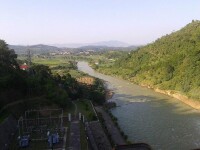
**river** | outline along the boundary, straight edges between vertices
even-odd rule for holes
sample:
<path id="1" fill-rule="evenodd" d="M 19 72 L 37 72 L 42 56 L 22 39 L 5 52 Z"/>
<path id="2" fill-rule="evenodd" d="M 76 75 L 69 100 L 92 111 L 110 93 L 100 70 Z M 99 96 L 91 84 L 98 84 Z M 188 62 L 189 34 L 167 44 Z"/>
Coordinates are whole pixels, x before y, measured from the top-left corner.
<path id="1" fill-rule="evenodd" d="M 78 69 L 92 76 L 105 80 L 109 89 L 112 89 L 115 93 L 111 101 L 115 101 L 117 103 L 117 107 L 112 110 L 112 114 L 118 118 L 119 125 L 126 135 L 128 135 L 128 139 L 132 142 L 144 142 L 149 144 L 153 149 L 158 150 L 187 150 L 191 149 L 200 148 L 200 111 L 194 109 L 178 100 L 162 94 L 154 92 L 153 90 L 130 83 L 132 82 L 127 81 L 117 78 L 101 74 L 95 71 L 89 66 L 87 62 L 78 62 Z"/>

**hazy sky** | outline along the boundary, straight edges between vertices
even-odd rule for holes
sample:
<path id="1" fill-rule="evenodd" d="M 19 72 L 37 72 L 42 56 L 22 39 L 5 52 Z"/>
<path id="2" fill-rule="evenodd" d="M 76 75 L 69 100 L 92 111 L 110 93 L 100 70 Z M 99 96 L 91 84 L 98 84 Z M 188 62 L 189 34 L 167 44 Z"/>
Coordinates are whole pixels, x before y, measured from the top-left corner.
<path id="1" fill-rule="evenodd" d="M 168 34 L 175 30 L 177 30 L 194 20 L 200 20 L 200 0 L 0 0 L 0 39 L 4 39 L 8 44 L 22 44 L 26 45 L 43 43 L 44 44 L 84 43 L 112 40 L 117 40 L 133 44 L 145 44 L 153 41 L 163 35 Z"/>

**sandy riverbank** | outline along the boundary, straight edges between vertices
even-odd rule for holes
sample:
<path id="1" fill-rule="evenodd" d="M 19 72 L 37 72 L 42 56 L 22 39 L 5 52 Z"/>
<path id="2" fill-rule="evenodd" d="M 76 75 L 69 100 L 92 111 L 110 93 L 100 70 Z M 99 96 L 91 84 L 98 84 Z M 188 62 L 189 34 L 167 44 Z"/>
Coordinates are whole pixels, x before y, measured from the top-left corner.
<path id="1" fill-rule="evenodd" d="M 186 96 L 181 94 L 176 91 L 170 90 L 163 90 L 156 88 L 154 88 L 148 85 L 141 84 L 140 86 L 146 87 L 152 89 L 156 92 L 167 95 L 171 97 L 175 98 L 186 104 L 195 109 L 200 110 L 200 101 L 193 99 L 189 98 Z M 114 92 L 106 87 L 106 100 L 108 100 L 112 98 L 114 94 Z"/>
<path id="2" fill-rule="evenodd" d="M 172 97 L 177 99 L 186 104 L 192 107 L 192 108 L 200 110 L 200 101 L 188 98 L 188 97 L 179 93 L 175 91 L 167 90 L 153 89 L 156 91 L 154 92 L 158 92 L 164 94 L 165 94 Z"/>
<path id="3" fill-rule="evenodd" d="M 142 83 L 143 84 L 139 84 L 138 85 L 151 89 L 152 89 L 156 92 L 164 94 L 177 99 L 178 100 L 179 100 L 184 103 L 195 109 L 200 110 L 200 100 L 197 100 L 189 98 L 185 95 L 181 94 L 177 91 L 167 90 L 163 90 L 156 88 L 152 87 L 151 85 L 147 85 Z M 107 89 L 107 88 L 105 85 L 106 89 L 106 100 L 107 100 L 111 99 L 114 94 L 115 93 L 111 90 Z M 124 80 L 126 80 L 126 79 L 121 78 L 121 77 L 118 76 L 116 77 Z M 131 82 L 135 84 L 137 84 L 137 83 L 132 82 L 134 81 L 128 80 L 127 81 Z"/>
<path id="4" fill-rule="evenodd" d="M 177 99 L 186 104 L 190 106 L 195 109 L 200 110 L 200 101 L 193 99 L 189 98 L 186 96 L 179 93 L 177 92 L 179 91 L 167 90 L 163 90 L 156 88 L 154 88 L 148 85 L 141 84 L 140 86 L 146 87 L 152 89 L 156 92 L 164 94 Z"/>
<path id="5" fill-rule="evenodd" d="M 115 93 L 111 90 L 106 88 L 106 100 L 108 100 L 112 98 L 114 94 Z"/>

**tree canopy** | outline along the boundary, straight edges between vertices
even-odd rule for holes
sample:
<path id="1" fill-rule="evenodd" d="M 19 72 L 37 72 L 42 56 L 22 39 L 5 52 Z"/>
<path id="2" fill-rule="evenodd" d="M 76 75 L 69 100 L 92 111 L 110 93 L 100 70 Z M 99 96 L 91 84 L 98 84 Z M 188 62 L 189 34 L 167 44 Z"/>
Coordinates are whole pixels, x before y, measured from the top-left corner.
<path id="1" fill-rule="evenodd" d="M 180 30 L 164 36 L 158 39 L 154 42 L 138 49 L 137 51 L 132 51 L 128 56 L 122 57 L 118 60 L 111 66 L 108 67 L 101 65 L 98 70 L 104 73 L 116 75 L 137 83 L 153 87 L 157 87 L 161 89 L 178 91 L 185 94 L 190 97 L 196 99 L 200 99 L 200 36 L 200 21 L 193 21 Z"/>
<path id="2" fill-rule="evenodd" d="M 18 55 L 16 55 L 14 50 L 10 50 L 8 47 L 8 46 L 5 41 L 1 40 L 0 41 L 0 74 L 1 74 L 5 73 L 14 69 L 19 69 L 19 67 L 16 60 L 17 56 Z"/>

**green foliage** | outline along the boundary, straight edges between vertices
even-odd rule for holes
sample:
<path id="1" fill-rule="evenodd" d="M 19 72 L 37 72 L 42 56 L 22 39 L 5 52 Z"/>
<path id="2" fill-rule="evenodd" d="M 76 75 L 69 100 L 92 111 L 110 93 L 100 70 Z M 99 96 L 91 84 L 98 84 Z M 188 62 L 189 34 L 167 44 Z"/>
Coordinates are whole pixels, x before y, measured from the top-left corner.
<path id="1" fill-rule="evenodd" d="M 83 99 L 85 100 L 81 100 L 75 101 L 75 103 L 77 106 L 77 111 L 81 113 L 81 114 L 85 116 L 85 120 L 89 121 L 93 121 L 97 120 L 95 113 L 89 100 Z"/>
<path id="2" fill-rule="evenodd" d="M 105 90 L 102 80 L 98 79 L 95 79 L 94 85 L 92 86 L 89 92 L 89 99 L 90 99 L 95 103 L 101 105 L 105 102 Z"/>
<path id="3" fill-rule="evenodd" d="M 9 49 L 6 43 L 2 40 L 0 40 L 0 108 L 4 106 L 6 104 L 16 100 L 23 97 L 23 93 L 26 93 L 26 87 L 27 85 L 24 79 L 25 79 L 27 75 L 25 74 L 20 70 L 16 60 L 17 56 L 14 51 Z"/>
<path id="4" fill-rule="evenodd" d="M 15 50 L 11 50 L 9 49 L 7 44 L 2 40 L 0 40 L 0 75 L 3 75 L 3 73 L 6 73 L 14 69 L 19 69 L 19 67 L 16 60 L 17 56 L 14 51 Z"/>
<path id="5" fill-rule="evenodd" d="M 94 83 L 94 84 L 89 86 L 82 84 L 79 85 L 79 91 L 78 89 L 79 93 L 78 91 L 79 95 L 78 93 L 79 98 L 86 99 L 87 99 L 91 100 L 94 104 L 101 105 L 105 102 L 105 90 L 103 81 L 99 79 L 95 78 Z"/>
<path id="6" fill-rule="evenodd" d="M 175 90 L 185 94 L 192 98 L 200 99 L 200 92 L 198 92 L 200 85 L 200 21 L 194 21 L 185 27 L 180 30 L 181 31 L 174 32 L 169 35 L 164 36 L 156 40 L 155 42 L 148 45 L 140 48 L 136 51 L 131 52 L 129 55 L 125 55 L 119 59 L 111 66 L 103 65 L 97 66 L 99 71 L 104 73 L 124 77 L 122 78 L 127 79 L 136 83 L 157 87 L 161 89 Z"/>
<path id="7" fill-rule="evenodd" d="M 9 49 L 7 45 L 4 41 L 0 40 L 0 98 L 1 96 L 0 103 L 0 108 L 7 104 L 12 103 L 21 99 L 26 99 L 38 96 L 45 96 L 52 103 L 59 105 L 61 107 L 66 107 L 69 103 L 69 98 L 73 98 L 77 95 L 76 88 L 77 83 L 75 79 L 71 77 L 72 76 L 68 74 L 62 77 L 56 73 L 55 77 L 51 72 L 51 69 L 47 66 L 40 64 L 31 66 L 28 71 L 20 70 L 18 64 L 16 60 L 17 56 L 14 51 Z M 76 66 L 73 61 L 68 63 L 70 68 L 75 68 Z"/>

